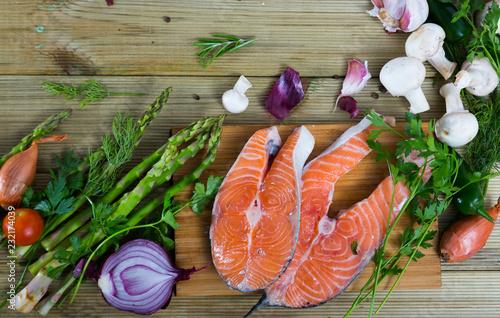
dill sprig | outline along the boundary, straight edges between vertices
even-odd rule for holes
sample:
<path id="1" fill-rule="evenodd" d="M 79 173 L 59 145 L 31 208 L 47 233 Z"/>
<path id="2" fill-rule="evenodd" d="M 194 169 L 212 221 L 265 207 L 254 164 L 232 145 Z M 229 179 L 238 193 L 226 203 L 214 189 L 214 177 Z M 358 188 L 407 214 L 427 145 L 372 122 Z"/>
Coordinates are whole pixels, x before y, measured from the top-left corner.
<path id="1" fill-rule="evenodd" d="M 467 145 L 464 158 L 470 164 L 474 171 L 484 174 L 498 170 L 500 159 L 500 87 L 496 87 L 489 96 L 475 96 L 463 89 L 461 93 L 462 99 L 470 112 L 476 116 L 478 122 L 479 130 L 475 138 Z M 480 58 L 487 57 L 499 77 L 500 75 L 500 42 L 496 33 L 500 16 L 500 7 L 497 3 L 493 2 L 481 25 L 476 25 L 473 20 L 477 11 L 484 8 L 484 1 L 471 1 L 467 0 L 461 2 L 452 22 L 462 18 L 472 27 L 472 34 L 468 41 L 452 44 L 448 43 L 445 47 L 447 56 L 453 61 L 461 64 L 466 60 L 472 61 L 474 57 Z M 480 185 L 485 194 L 487 189 L 489 179 L 480 181 Z M 447 0 L 440 0 L 444 2 L 451 2 Z"/>
<path id="2" fill-rule="evenodd" d="M 102 139 L 102 145 L 104 157 L 95 158 L 89 155 L 90 165 L 86 190 L 92 189 L 92 195 L 106 192 L 115 182 L 121 171 L 120 167 L 131 159 L 134 150 L 136 146 L 136 142 L 139 126 L 130 114 L 123 114 L 119 112 L 115 114 L 112 125 L 112 132 L 105 135 Z"/>
<path id="3" fill-rule="evenodd" d="M 72 101 L 78 98 L 81 98 L 80 107 L 82 109 L 89 105 L 90 103 L 104 99 L 111 95 L 145 95 L 142 93 L 110 93 L 107 87 L 94 79 L 91 79 L 76 86 L 64 84 L 59 84 L 47 81 L 43 81 L 43 87 L 47 95 L 62 95 L 66 96 L 66 101 Z"/>
<path id="4" fill-rule="evenodd" d="M 235 51 L 257 40 L 257 38 L 247 40 L 232 36 L 215 34 L 211 39 L 197 39 L 198 42 L 193 43 L 193 45 L 202 48 L 202 49 L 195 54 L 199 57 L 200 63 L 202 67 L 206 67 L 212 63 L 214 59 L 228 52 Z"/>

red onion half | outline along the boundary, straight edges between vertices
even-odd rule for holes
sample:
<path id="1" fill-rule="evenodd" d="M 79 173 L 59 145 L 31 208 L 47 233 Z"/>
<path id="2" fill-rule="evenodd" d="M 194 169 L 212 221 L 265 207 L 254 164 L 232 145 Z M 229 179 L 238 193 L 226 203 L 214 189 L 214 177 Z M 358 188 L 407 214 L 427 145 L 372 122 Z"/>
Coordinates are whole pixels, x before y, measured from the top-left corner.
<path id="1" fill-rule="evenodd" d="M 172 289 L 176 282 L 189 279 L 191 273 L 198 271 L 194 267 L 188 270 L 175 268 L 168 256 L 159 244 L 145 239 L 139 239 L 128 242 L 122 246 L 106 260 L 101 269 L 98 285 L 105 300 L 112 306 L 118 309 L 144 315 L 149 315 L 166 306 L 169 302 L 172 295 Z"/>

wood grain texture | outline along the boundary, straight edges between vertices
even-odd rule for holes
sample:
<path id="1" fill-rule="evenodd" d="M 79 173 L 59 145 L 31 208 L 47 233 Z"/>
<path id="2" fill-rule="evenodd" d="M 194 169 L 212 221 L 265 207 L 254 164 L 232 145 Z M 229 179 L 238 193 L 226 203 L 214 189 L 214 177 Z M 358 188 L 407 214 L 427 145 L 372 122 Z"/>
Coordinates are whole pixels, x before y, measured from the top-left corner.
<path id="1" fill-rule="evenodd" d="M 208 230 L 211 223 L 211 210 L 206 210 L 201 217 L 196 217 L 189 208 L 178 214 L 177 219 L 180 226 L 175 233 L 176 248 L 175 253 L 176 264 L 182 268 L 188 268 L 194 266 L 198 268 L 210 263 L 209 268 L 193 275 L 192 279 L 177 287 L 177 296 L 196 296 L 235 295 L 240 293 L 228 288 L 219 275 L 211 261 L 210 242 Z M 372 152 L 353 170 L 341 178 L 336 184 L 329 215 L 332 216 L 369 196 L 379 183 L 389 174 L 385 162 L 375 162 L 376 153 Z M 206 171 L 204 175 L 224 176 L 231 167 L 245 144 L 255 131 L 267 126 L 226 126 L 223 131 L 221 141 L 216 159 Z M 411 266 L 398 285 L 398 289 L 418 289 L 439 288 L 441 284 L 439 253 L 437 247 L 424 252 L 428 255 Z M 329 146 L 346 130 L 353 125 L 345 124 L 329 124 L 327 125 L 310 125 L 306 126 L 315 138 L 315 147 L 308 160 L 312 160 Z M 399 237 L 410 221 L 408 217 L 398 223 L 387 250 L 388 256 L 400 246 Z M 348 291 L 359 291 L 371 275 L 374 266 L 371 262 L 355 281 L 348 287 Z M 393 150 L 399 138 L 391 134 L 384 134 L 380 136 L 379 141 Z M 196 167 L 200 159 L 185 163 L 187 164 L 174 175 L 174 181 L 180 179 L 186 173 Z M 292 125 L 277 126 L 283 142 L 296 126 Z M 395 276 L 381 284 L 380 289 L 390 289 L 395 280 Z M 188 199 L 190 191 L 184 191 L 183 199 Z M 438 238 L 434 237 L 433 245 L 438 246 Z M 398 130 L 403 131 L 403 123 L 397 126 Z M 437 230 L 437 224 L 433 225 Z"/>
<path id="2" fill-rule="evenodd" d="M 245 1 L 229 0 L 213 1 L 193 0 L 175 1 L 152 0 L 144 1 L 116 1 L 115 5 L 108 7 L 104 0 L 18 0 L 0 3 L 1 12 L 8 12 L 0 22 L 0 59 L 2 63 L 0 74 L 126 75 L 222 75 L 275 76 L 281 73 L 285 65 L 300 71 L 303 76 L 327 77 L 345 74 L 348 60 L 354 58 L 368 60 L 371 72 L 374 76 L 389 59 L 405 55 L 402 45 L 408 34 L 399 33 L 388 36 L 379 20 L 368 15 L 365 11 L 374 8 L 369 1 L 362 0 L 350 1 L 299 1 Z M 195 55 L 196 49 L 192 44 L 198 38 L 206 38 L 222 32 L 242 37 L 258 37 L 258 41 L 236 52 L 222 57 L 205 69 L 200 66 Z M 436 72 L 427 65 L 430 78 Z"/>

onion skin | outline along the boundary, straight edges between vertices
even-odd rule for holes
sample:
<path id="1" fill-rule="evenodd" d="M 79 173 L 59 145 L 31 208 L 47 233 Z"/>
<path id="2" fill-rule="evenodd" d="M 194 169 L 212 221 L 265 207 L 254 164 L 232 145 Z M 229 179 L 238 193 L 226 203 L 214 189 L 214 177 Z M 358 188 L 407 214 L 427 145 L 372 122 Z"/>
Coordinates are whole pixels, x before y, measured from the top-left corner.
<path id="1" fill-rule="evenodd" d="M 441 256 L 443 260 L 449 263 L 459 262 L 469 258 L 478 252 L 485 244 L 493 230 L 495 223 L 492 223 L 479 215 L 471 215 L 463 218 L 454 223 L 446 230 L 441 239 L 440 246 Z M 500 213 L 500 198 L 497 205 L 487 210 L 487 213 L 496 221 Z"/>
<path id="2" fill-rule="evenodd" d="M 58 135 L 35 140 L 30 147 L 30 148 L 15 155 L 8 159 L 0 169 L 0 205 L 5 208 L 11 206 L 18 207 L 21 201 L 22 196 L 33 182 L 35 177 L 38 153 L 38 143 L 57 141 L 61 141 L 66 139 L 68 135 Z"/>

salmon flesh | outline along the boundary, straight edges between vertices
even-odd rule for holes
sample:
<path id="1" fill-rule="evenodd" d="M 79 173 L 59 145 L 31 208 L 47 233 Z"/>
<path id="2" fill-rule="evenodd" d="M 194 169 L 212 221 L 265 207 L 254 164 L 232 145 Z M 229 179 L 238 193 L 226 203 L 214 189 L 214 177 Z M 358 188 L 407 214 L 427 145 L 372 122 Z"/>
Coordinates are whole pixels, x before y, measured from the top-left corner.
<path id="1" fill-rule="evenodd" d="M 304 164 L 314 146 L 314 138 L 304 125 L 295 129 L 276 155 L 269 170 L 268 163 L 282 143 L 276 127 L 259 130 L 250 138 L 227 174 L 215 199 L 210 230 L 212 258 L 218 272 L 229 287 L 244 292 L 260 290 L 277 280 L 286 268 L 293 256 L 298 238 L 300 217 L 300 199 L 301 177 Z"/>
<path id="2" fill-rule="evenodd" d="M 366 266 L 385 237 L 387 225 L 392 223 L 409 196 L 409 189 L 400 181 L 395 186 L 391 177 L 384 179 L 369 197 L 359 202 L 348 209 L 339 213 L 334 220 L 327 215 L 334 189 L 335 182 L 343 175 L 355 167 L 370 150 L 366 142 L 366 136 L 373 127 L 364 118 L 359 124 L 346 131 L 332 146 L 306 166 L 302 178 L 303 185 L 301 193 L 301 219 L 299 239 L 294 257 L 284 274 L 274 283 L 266 288 L 264 296 L 249 314 L 265 306 L 283 306 L 293 308 L 302 308 L 320 305 L 332 299 L 344 291 Z M 415 156 L 408 159 L 420 166 L 422 158 Z M 426 173 L 426 181 L 430 173 L 430 168 Z"/>

